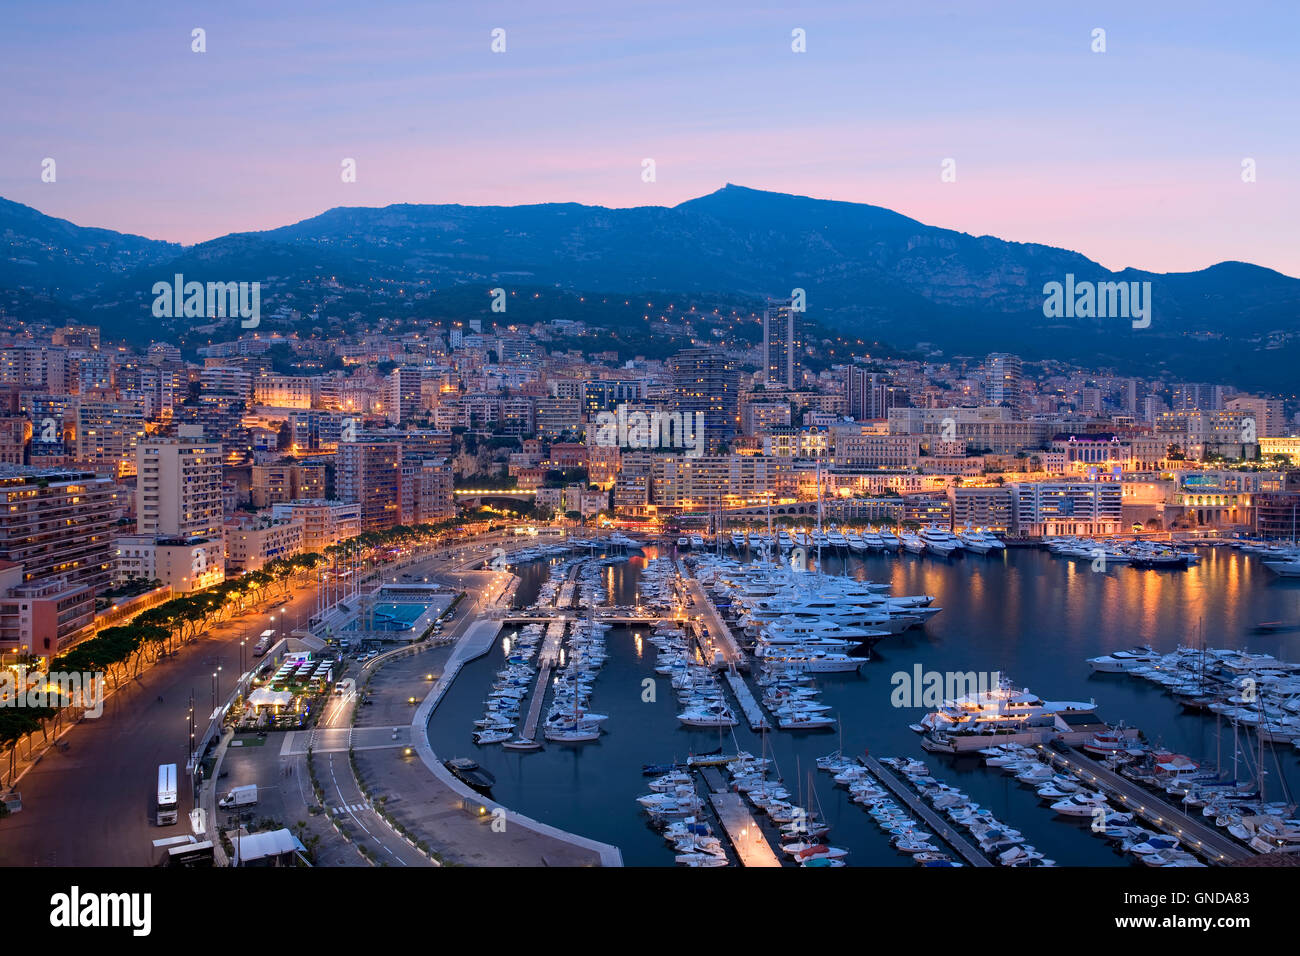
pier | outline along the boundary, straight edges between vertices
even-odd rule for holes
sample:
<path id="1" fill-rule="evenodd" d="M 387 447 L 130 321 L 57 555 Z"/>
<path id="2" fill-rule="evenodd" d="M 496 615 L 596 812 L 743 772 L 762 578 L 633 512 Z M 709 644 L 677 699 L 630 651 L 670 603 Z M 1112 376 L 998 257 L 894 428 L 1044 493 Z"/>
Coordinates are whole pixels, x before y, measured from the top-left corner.
<path id="1" fill-rule="evenodd" d="M 724 622 L 698 580 L 689 577 L 684 579 L 686 588 L 694 603 L 695 607 L 708 627 L 709 637 L 714 648 L 721 653 L 726 664 L 730 665 L 738 664 L 744 660 L 741 650 L 729 628 Z M 702 635 L 697 631 L 697 639 L 703 644 Z"/>
<path id="2" fill-rule="evenodd" d="M 548 682 L 553 669 L 558 661 L 560 647 L 566 627 L 564 623 L 556 621 L 550 624 L 541 649 L 538 654 L 539 673 L 525 723 L 520 738 L 530 741 L 534 740 Z"/>
<path id="3" fill-rule="evenodd" d="M 723 673 L 733 692 L 752 730 L 756 731 L 770 730 L 772 728 L 743 678 L 737 673 L 733 667 L 728 667 Z"/>
<path id="4" fill-rule="evenodd" d="M 863 764 L 891 791 L 939 837 L 974 867 L 991 867 L 992 863 L 975 847 L 953 829 L 950 825 L 922 803 L 911 788 L 904 785 L 874 757 L 865 755 L 860 758 Z"/>
<path id="5" fill-rule="evenodd" d="M 1212 863 L 1227 864 L 1256 856 L 1251 850 L 1237 843 L 1228 835 L 1184 813 L 1171 804 L 1143 789 L 1136 783 L 1072 751 L 1063 753 L 1054 749 L 1040 748 L 1041 752 L 1054 767 L 1059 765 L 1117 801 L 1118 808 L 1141 817 L 1163 832 L 1178 838 L 1186 849 Z"/>
<path id="6" fill-rule="evenodd" d="M 780 867 L 781 863 L 740 794 L 729 792 L 710 792 L 709 799 L 739 858 L 742 866 L 751 867 Z"/>

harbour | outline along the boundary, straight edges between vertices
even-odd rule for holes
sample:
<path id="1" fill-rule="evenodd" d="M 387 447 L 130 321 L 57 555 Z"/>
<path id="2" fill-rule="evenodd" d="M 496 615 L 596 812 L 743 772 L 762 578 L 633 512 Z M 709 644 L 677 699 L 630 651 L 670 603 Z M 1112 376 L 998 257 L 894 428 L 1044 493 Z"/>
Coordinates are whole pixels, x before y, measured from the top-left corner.
<path id="1" fill-rule="evenodd" d="M 1254 634 L 1256 620 L 1294 617 L 1300 593 L 1263 568 L 1254 557 L 1224 548 L 1205 549 L 1198 565 L 1176 572 L 1122 567 L 1094 576 L 1085 562 L 1067 562 L 1040 550 L 1013 548 L 994 554 L 942 559 L 927 555 L 825 555 L 826 573 L 885 585 L 891 595 L 929 593 L 944 610 L 919 627 L 880 639 L 855 673 L 816 675 L 816 693 L 834 712 L 845 752 L 891 752 L 944 761 L 944 775 L 1025 832 L 1027 839 L 1062 865 L 1123 866 L 1133 860 L 1069 822 L 1043 812 L 1033 792 L 986 773 L 977 754 L 928 755 L 908 726 L 926 713 L 924 708 L 897 708 L 890 703 L 891 677 L 904 670 L 976 670 L 994 665 L 1021 683 L 1056 695 L 1097 699 L 1100 718 L 1107 723 L 1141 716 L 1141 729 L 1149 739 L 1180 752 L 1214 755 L 1213 723 L 1159 703 L 1161 690 L 1124 676 L 1092 673 L 1085 659 L 1139 643 L 1175 648 L 1191 629 L 1234 631 L 1253 649 L 1280 649 L 1282 635 Z M 636 587 L 645 566 L 659 551 L 652 548 L 600 570 L 611 608 L 634 609 L 629 623 L 609 622 L 609 654 L 592 694 L 593 707 L 608 715 L 599 740 L 527 754 L 477 747 L 472 755 L 497 776 L 496 799 L 553 825 L 618 845 L 631 865 L 673 865 L 661 838 L 628 806 L 645 787 L 639 771 L 646 762 L 717 749 L 761 752 L 762 738 L 787 774 L 834 748 L 836 730 L 797 735 L 779 731 L 755 734 L 735 679 L 752 689 L 757 675 L 719 671 L 740 723 L 731 729 L 684 728 L 663 708 L 677 706 L 668 694 L 644 700 L 647 679 L 663 686 L 647 638 L 664 615 L 650 613 Z M 833 842 L 851 850 L 850 865 L 911 865 L 842 792 L 817 788 Z M 544 561 L 519 568 L 521 583 L 508 628 L 527 615 L 548 565 Z M 439 715 L 444 719 L 475 678 L 502 662 L 491 653 L 468 666 Z M 448 735 L 448 752 L 464 750 L 463 729 L 441 718 L 430 725 L 431 736 Z M 689 584 L 685 587 L 711 636 L 718 633 L 708 614 L 714 606 Z M 1050 634 L 1039 627 L 1050 620 L 1055 626 Z M 1053 650 L 1039 657 L 1046 640 Z"/>

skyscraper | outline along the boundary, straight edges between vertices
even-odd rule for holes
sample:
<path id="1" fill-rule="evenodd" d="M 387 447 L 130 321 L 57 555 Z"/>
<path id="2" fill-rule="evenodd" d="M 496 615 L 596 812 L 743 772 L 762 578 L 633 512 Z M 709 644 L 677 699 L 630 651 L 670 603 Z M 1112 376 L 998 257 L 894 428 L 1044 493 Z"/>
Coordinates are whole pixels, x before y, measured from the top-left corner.
<path id="1" fill-rule="evenodd" d="M 1015 409 L 1020 409 L 1022 402 L 1022 363 L 1018 356 L 1005 353 L 990 353 L 986 359 L 986 392 L 988 402 L 993 405 L 1006 404 Z"/>
<path id="2" fill-rule="evenodd" d="M 733 363 L 713 348 L 691 348 L 679 352 L 670 359 L 674 410 L 686 414 L 703 413 L 704 446 L 708 454 L 714 454 L 722 445 L 730 443 L 739 431 L 739 377 Z"/>
<path id="3" fill-rule="evenodd" d="M 801 357 L 803 349 L 800 313 L 794 310 L 792 299 L 776 300 L 769 299 L 765 310 L 763 324 L 763 358 L 766 380 L 791 388 L 799 387 L 802 383 Z"/>
<path id="4" fill-rule="evenodd" d="M 359 503 L 361 507 L 361 527 L 363 531 L 383 530 L 401 522 L 401 472 L 403 449 L 401 443 L 393 441 L 340 442 L 337 453 L 336 486 L 338 497 L 345 502 Z"/>
<path id="5" fill-rule="evenodd" d="M 205 441 L 199 429 L 182 424 L 178 438 L 153 438 L 140 442 L 136 448 L 137 485 L 136 491 L 138 531 L 142 535 L 177 537 L 221 537 L 223 520 L 222 467 L 222 446 L 220 442 Z"/>

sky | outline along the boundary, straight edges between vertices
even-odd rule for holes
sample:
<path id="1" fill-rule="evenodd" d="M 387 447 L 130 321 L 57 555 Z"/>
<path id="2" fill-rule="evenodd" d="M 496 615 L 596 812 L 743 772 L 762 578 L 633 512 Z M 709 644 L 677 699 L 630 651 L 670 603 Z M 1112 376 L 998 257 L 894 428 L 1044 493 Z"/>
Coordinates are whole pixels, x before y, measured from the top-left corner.
<path id="1" fill-rule="evenodd" d="M 0 195 L 77 223 L 185 243 L 295 222 L 336 206 L 380 206 L 393 203 L 673 205 L 729 184 L 883 206 L 935 226 L 1074 249 L 1111 268 L 1187 271 L 1239 259 L 1300 277 L 1300 2 L 1199 3 L 1194 0 L 999 2 L 991 0 L 785 4 L 627 0 L 463 3 L 314 0 L 191 2 L 44 2 L 0 9 Z M 343 160 L 356 160 L 356 182 L 342 182 Z M 492 30 L 505 30 L 505 53 L 492 52 Z M 192 52 L 193 29 L 206 32 L 206 52 Z M 55 160 L 55 182 L 42 182 L 44 159 Z M 804 31 L 806 53 L 791 50 L 795 29 Z M 1254 160 L 1255 182 L 1242 182 L 1245 160 Z M 1096 29 L 1105 30 L 1105 52 L 1094 52 Z M 654 160 L 654 182 L 642 179 L 645 159 Z M 942 181 L 946 159 L 956 181 Z"/>

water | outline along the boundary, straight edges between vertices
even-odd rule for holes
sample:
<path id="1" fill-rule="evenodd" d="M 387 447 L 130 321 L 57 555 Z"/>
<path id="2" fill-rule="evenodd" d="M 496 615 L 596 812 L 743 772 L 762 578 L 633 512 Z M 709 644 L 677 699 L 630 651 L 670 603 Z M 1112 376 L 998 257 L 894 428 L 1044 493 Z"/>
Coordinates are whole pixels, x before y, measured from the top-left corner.
<path id="1" fill-rule="evenodd" d="M 410 629 L 416 620 L 427 611 L 430 605 L 426 604 L 406 604 L 381 603 L 374 606 L 373 631 L 404 631 Z M 360 624 L 358 620 L 346 625 L 345 630 L 357 630 Z"/>
<path id="2" fill-rule="evenodd" d="M 1063 820 L 1011 776 L 984 767 L 979 757 L 952 758 L 925 753 L 908 727 L 926 710 L 891 706 L 892 676 L 920 665 L 924 671 L 999 671 L 1048 699 L 1096 699 L 1102 718 L 1142 728 L 1151 740 L 1195 758 L 1232 764 L 1232 728 L 1217 736 L 1215 717 L 1185 714 L 1161 688 L 1135 677 L 1091 674 L 1086 658 L 1147 642 L 1161 652 L 1204 639 L 1211 647 L 1238 647 L 1300 659 L 1300 631 L 1255 635 L 1251 629 L 1262 621 L 1300 622 L 1300 582 L 1279 579 L 1250 556 L 1223 548 L 1202 550 L 1202 564 L 1182 572 L 1113 567 L 1105 574 L 1093 573 L 1088 561 L 1072 561 L 1035 550 L 1015 549 L 993 556 L 965 555 L 946 560 L 908 555 L 826 558 L 825 571 L 890 583 L 893 594 L 932 593 L 943 610 L 922 629 L 884 639 L 858 675 L 820 675 L 821 698 L 841 719 L 845 752 L 918 757 L 928 763 L 934 776 L 964 790 L 1048 856 L 1065 865 L 1127 865 L 1131 862 L 1088 831 L 1088 823 Z M 635 628 L 615 628 L 608 633 L 609 659 L 594 686 L 592 707 L 610 716 L 600 742 L 565 747 L 548 742 L 541 753 L 523 754 L 474 745 L 469 735 L 493 676 L 504 664 L 500 648 L 465 667 L 430 723 L 430 741 L 439 756 L 470 755 L 497 776 L 494 799 L 535 819 L 619 846 L 628 865 L 673 865 L 673 853 L 640 811 L 634 798 L 649 791 L 641 764 L 667 762 L 719 746 L 717 729 L 685 729 L 674 719 L 679 706 L 668 679 L 654 674 L 655 648 L 645 641 L 638 650 Z M 809 771 L 833 844 L 850 849 L 850 865 L 910 865 L 910 859 L 894 851 L 868 814 L 814 765 L 815 758 L 840 747 L 838 731 L 767 734 L 767 747 L 793 795 L 808 786 Z M 604 571 L 611 603 L 632 604 L 643 558 Z M 533 601 L 550 564 L 540 561 L 520 569 L 520 605 Z M 1276 757 L 1294 793 L 1300 778 L 1296 748 L 1277 744 Z M 763 742 L 742 724 L 721 741 L 759 754 Z M 1266 746 L 1269 797 L 1281 797 L 1274 759 Z M 647 685 L 655 689 L 655 700 L 643 701 Z"/>

